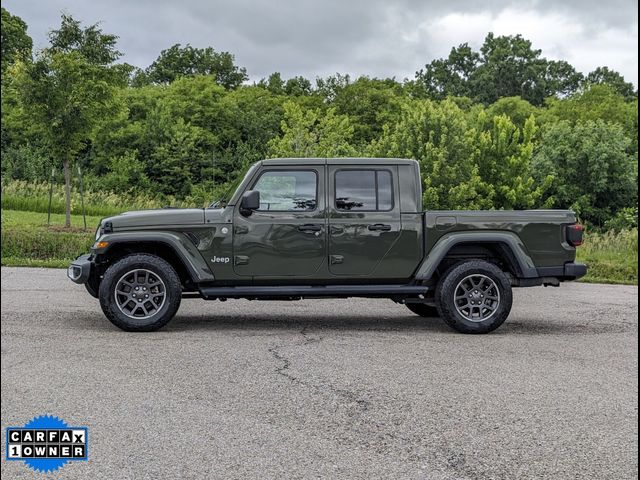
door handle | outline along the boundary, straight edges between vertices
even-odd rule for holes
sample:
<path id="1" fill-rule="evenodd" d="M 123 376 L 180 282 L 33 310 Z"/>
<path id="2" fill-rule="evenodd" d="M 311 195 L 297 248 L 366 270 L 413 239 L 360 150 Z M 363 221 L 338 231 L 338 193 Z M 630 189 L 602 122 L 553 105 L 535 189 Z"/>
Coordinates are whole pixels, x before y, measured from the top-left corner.
<path id="1" fill-rule="evenodd" d="M 303 224 L 305 225 L 298 226 L 298 230 L 302 232 L 309 233 L 320 232 L 322 228 L 320 225 L 312 224 Z"/>
<path id="2" fill-rule="evenodd" d="M 392 227 L 390 226 L 392 225 L 382 224 L 374 224 L 368 226 L 368 230 L 373 231 L 390 231 Z"/>

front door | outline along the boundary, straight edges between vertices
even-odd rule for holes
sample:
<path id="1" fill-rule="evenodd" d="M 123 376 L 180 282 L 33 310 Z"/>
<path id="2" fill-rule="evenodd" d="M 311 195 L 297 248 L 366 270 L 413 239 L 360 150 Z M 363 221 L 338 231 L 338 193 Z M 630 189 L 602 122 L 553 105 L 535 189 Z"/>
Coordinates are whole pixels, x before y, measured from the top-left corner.
<path id="1" fill-rule="evenodd" d="M 260 191 L 260 208 L 248 216 L 242 216 L 237 205 L 234 215 L 233 261 L 236 274 L 244 276 L 282 278 L 311 277 L 321 268 L 326 258 L 326 212 L 324 195 L 325 165 L 297 168 L 291 167 L 266 167 L 248 189 Z"/>
<path id="2" fill-rule="evenodd" d="M 332 275 L 359 276 L 373 275 L 377 269 L 390 271 L 386 268 L 379 268 L 382 262 L 393 262 L 387 255 L 399 238 L 401 230 L 401 220 L 397 181 L 397 166 L 366 167 L 335 165 L 329 165 L 330 201 L 329 210 L 329 268 Z"/>

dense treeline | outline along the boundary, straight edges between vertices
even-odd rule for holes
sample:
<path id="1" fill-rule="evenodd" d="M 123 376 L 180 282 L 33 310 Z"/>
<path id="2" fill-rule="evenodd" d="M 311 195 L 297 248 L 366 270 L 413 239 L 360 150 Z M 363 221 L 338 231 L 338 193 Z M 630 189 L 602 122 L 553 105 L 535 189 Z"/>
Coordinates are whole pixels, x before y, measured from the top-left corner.
<path id="1" fill-rule="evenodd" d="M 464 44 L 451 50 L 449 57 L 433 61 L 417 72 L 414 79 L 402 81 L 341 75 L 311 80 L 301 77 L 284 79 L 277 72 L 254 84 L 249 84 L 246 69 L 236 65 L 232 53 L 175 45 L 163 51 L 149 67 L 141 70 L 118 62 L 117 39 L 94 25 L 86 28 L 69 16 L 63 16 L 60 28 L 50 33 L 50 46 L 34 54 L 24 21 L 2 9 L 2 182 L 16 179 L 39 182 L 48 180 L 52 166 L 65 173 L 69 184 L 74 165 L 80 165 L 89 188 L 150 196 L 174 196 L 200 205 L 221 194 L 249 163 L 266 157 L 345 156 L 409 157 L 418 160 L 422 167 L 425 208 L 574 208 L 584 221 L 600 226 L 625 227 L 637 222 L 637 185 L 638 125 L 637 92 L 621 75 L 603 66 L 584 76 L 565 61 L 549 61 L 522 36 L 487 36 L 479 52 Z"/>

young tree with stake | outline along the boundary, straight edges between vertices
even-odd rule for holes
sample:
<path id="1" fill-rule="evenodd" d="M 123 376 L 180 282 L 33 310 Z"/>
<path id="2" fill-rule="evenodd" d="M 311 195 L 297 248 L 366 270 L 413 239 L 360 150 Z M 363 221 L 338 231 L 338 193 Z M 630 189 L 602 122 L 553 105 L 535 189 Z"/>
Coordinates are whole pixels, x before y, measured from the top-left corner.
<path id="1" fill-rule="evenodd" d="M 117 100 L 117 87 L 125 85 L 129 70 L 129 66 L 114 64 L 121 54 L 115 48 L 117 36 L 104 34 L 97 24 L 82 29 L 80 22 L 67 15 L 63 15 L 60 28 L 49 33 L 50 46 L 36 53 L 34 61 L 18 61 L 11 68 L 9 74 L 9 86 L 22 116 L 27 117 L 34 133 L 38 134 L 49 149 L 52 157 L 56 163 L 62 163 L 65 180 L 65 226 L 70 228 L 71 198 L 71 167 L 79 152 L 92 140 L 97 127 L 105 118 L 116 113 L 121 106 Z"/>

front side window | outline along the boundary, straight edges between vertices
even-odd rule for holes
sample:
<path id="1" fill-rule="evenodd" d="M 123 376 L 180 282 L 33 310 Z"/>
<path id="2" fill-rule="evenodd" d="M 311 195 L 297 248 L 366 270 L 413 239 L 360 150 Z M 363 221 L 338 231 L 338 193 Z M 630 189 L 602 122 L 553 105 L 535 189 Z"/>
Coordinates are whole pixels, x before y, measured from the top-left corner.
<path id="1" fill-rule="evenodd" d="M 386 170 L 340 170 L 335 173 L 336 207 L 338 210 L 349 211 L 388 211 L 393 209 L 393 199 L 392 180 L 391 173 Z"/>
<path id="2" fill-rule="evenodd" d="M 270 171 L 262 174 L 252 190 L 260 191 L 260 210 L 267 211 L 308 211 L 315 210 L 317 203 L 317 179 L 315 171 Z"/>

